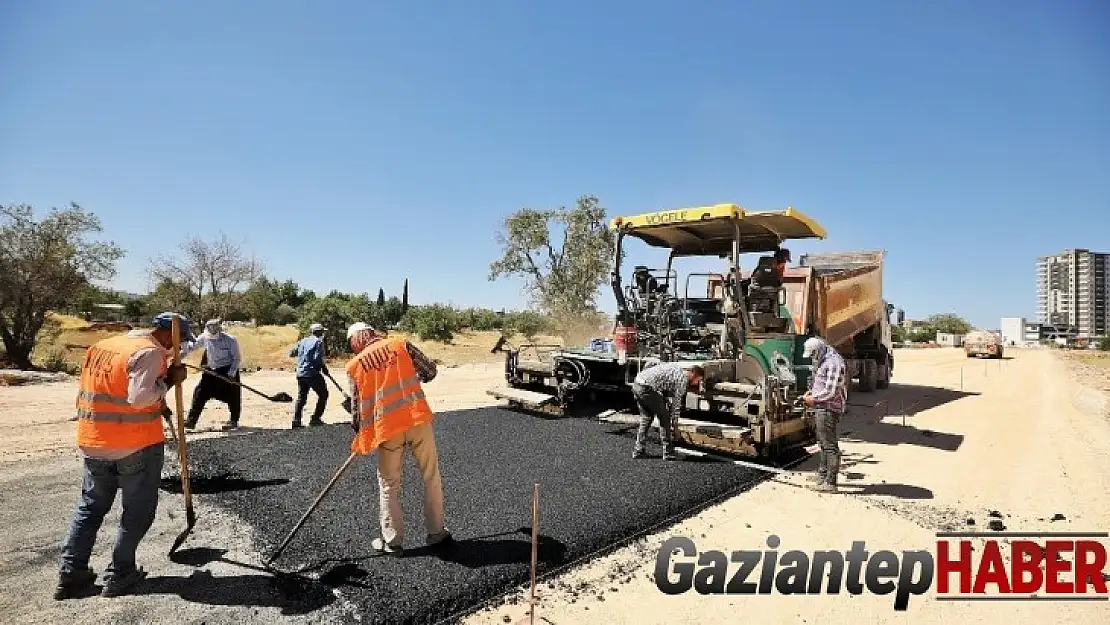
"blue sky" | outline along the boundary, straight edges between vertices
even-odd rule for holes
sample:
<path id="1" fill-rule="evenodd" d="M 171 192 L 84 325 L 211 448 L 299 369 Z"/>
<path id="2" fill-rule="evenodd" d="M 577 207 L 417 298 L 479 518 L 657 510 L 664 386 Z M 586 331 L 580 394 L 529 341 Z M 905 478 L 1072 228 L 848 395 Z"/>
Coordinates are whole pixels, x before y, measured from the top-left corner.
<path id="1" fill-rule="evenodd" d="M 754 210 L 794 206 L 826 225 L 829 241 L 792 247 L 796 252 L 887 249 L 886 296 L 914 317 L 952 310 L 991 328 L 1002 315 L 1033 315 L 1035 256 L 1078 246 L 1110 251 L 1110 9 L 1099 0 L 1069 1 L 616 2 L 476 0 L 472 2 L 105 2 L 21 1 L 0 3 L 0 202 L 30 203 L 41 209 L 75 200 L 103 218 L 107 236 L 128 249 L 116 284 L 131 291 L 145 289 L 147 259 L 193 234 L 213 239 L 222 231 L 264 260 L 270 274 L 317 289 L 398 293 L 407 276 L 414 302 L 447 301 L 463 305 L 522 306 L 519 282 L 487 282 L 488 264 L 500 255 L 493 234 L 507 214 L 523 206 L 571 205 L 582 194 L 596 194 L 613 215 L 732 201 Z"/>

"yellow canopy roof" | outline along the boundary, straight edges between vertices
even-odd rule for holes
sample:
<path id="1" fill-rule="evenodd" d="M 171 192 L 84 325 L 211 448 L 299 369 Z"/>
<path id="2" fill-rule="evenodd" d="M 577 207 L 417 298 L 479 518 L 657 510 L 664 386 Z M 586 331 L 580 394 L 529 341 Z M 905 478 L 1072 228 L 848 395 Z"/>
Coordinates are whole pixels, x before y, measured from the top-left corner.
<path id="1" fill-rule="evenodd" d="M 616 217 L 611 222 L 611 227 L 642 240 L 652 246 L 669 248 L 676 256 L 709 255 L 725 256 L 731 252 L 735 224 L 739 225 L 741 253 L 752 252 L 767 252 L 775 250 L 781 242 L 793 239 L 826 238 L 827 234 L 824 228 L 807 216 L 791 207 L 781 211 L 749 212 L 734 204 L 722 204 L 713 206 L 686 208 L 654 212 L 628 217 Z"/>

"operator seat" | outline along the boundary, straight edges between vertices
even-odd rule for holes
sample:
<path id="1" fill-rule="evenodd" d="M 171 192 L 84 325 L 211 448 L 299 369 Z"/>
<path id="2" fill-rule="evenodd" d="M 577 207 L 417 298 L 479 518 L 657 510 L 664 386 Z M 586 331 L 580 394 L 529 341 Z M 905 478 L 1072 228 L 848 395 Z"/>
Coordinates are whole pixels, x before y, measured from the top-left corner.
<path id="1" fill-rule="evenodd" d="M 752 272 L 748 292 L 750 322 L 754 329 L 773 332 L 781 332 L 786 330 L 788 320 L 783 318 L 779 314 L 779 292 L 782 286 L 782 280 L 777 268 L 777 260 L 775 256 L 764 256 L 759 259 L 756 267 Z"/>

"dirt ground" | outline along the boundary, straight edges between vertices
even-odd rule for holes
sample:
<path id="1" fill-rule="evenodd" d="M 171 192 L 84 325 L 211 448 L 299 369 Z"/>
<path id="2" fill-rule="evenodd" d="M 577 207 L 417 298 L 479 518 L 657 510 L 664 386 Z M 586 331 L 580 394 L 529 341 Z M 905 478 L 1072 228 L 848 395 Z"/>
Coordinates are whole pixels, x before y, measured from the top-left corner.
<path id="1" fill-rule="evenodd" d="M 701 549 L 762 549 L 769 534 L 781 536 L 781 550 L 847 549 L 853 540 L 866 540 L 870 551 L 932 549 L 937 530 L 984 529 L 995 510 L 1009 531 L 1106 531 L 1110 522 L 1110 420 L 1106 415 L 1085 413 L 1074 406 L 1075 378 L 1049 350 L 1011 350 L 1003 361 L 967 360 L 958 349 L 900 350 L 892 388 L 875 394 L 852 394 L 852 411 L 842 425 L 842 494 L 819 495 L 799 487 L 815 461 L 633 544 L 541 583 L 537 623 L 626 623 L 721 622 L 754 612 L 763 623 L 836 622 L 936 622 L 961 619 L 967 622 L 1095 623 L 1105 619 L 1107 603 L 965 603 L 936 601 L 932 592 L 911 599 L 908 613 L 894 613 L 891 595 L 746 596 L 663 595 L 651 581 L 658 547 L 669 536 L 690 536 Z M 222 546 L 223 559 L 201 567 L 167 561 L 165 553 L 184 524 L 181 497 L 163 493 L 157 520 L 140 551 L 140 561 L 151 573 L 153 590 L 141 596 L 56 602 L 51 599 L 59 549 L 78 493 L 81 469 L 73 447 L 72 414 L 75 382 L 0 388 L 0 571 L 7 581 L 0 591 L 0 621 L 28 623 L 81 622 L 327 622 L 342 603 L 308 614 L 294 614 L 268 587 L 245 530 L 231 518 L 208 508 L 197 508 L 201 520 L 189 544 Z M 500 365 L 482 363 L 446 368 L 426 389 L 434 409 L 441 411 L 492 403 L 485 390 L 501 381 Z M 244 392 L 244 429 L 289 427 L 291 407 Z M 268 371 L 243 375 L 244 382 L 266 393 L 296 392 L 290 373 Z M 511 603 L 472 615 L 470 623 L 502 623 L 524 617 L 525 606 Z M 118 516 L 118 505 L 102 530 L 92 566 L 100 571 L 106 562 Z M 227 435 L 216 430 L 228 413 L 215 401 L 205 410 L 197 437 Z M 324 421 L 346 422 L 335 387 Z M 186 410 L 195 376 L 185 383 Z"/>

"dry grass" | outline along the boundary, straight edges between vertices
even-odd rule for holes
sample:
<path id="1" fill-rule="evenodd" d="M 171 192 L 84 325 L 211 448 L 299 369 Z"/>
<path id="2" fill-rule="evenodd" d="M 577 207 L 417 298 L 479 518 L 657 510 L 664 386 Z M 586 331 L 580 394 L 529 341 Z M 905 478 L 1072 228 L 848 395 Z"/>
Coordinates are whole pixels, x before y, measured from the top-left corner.
<path id="1" fill-rule="evenodd" d="M 288 326 L 265 326 L 261 327 L 229 326 L 226 331 L 239 340 L 245 370 L 253 368 L 290 370 L 295 362 L 288 356 L 288 352 L 301 336 L 297 328 Z M 500 335 L 496 331 L 476 332 L 458 332 L 451 342 L 422 341 L 404 332 L 392 333 L 410 340 L 430 357 L 447 366 L 502 361 L 503 354 L 490 354 L 490 349 L 497 341 Z M 89 324 L 79 318 L 62 315 L 51 315 L 63 330 L 56 341 L 40 343 L 36 348 L 35 361 L 39 361 L 53 350 L 64 348 L 67 360 L 76 363 L 81 362 L 85 347 L 117 333 L 89 329 Z M 184 361 L 198 366 L 202 353 L 193 353 Z M 560 339 L 552 337 L 539 337 L 538 341 L 546 343 L 560 343 Z M 338 359 L 337 364 L 346 360 Z"/>
<path id="2" fill-rule="evenodd" d="M 1100 390 L 1110 392 L 1110 352 L 1057 350 L 1057 354 L 1062 358 L 1081 383 Z"/>

